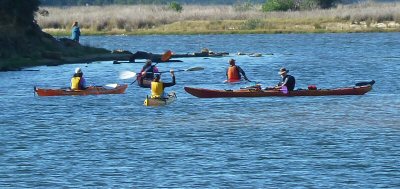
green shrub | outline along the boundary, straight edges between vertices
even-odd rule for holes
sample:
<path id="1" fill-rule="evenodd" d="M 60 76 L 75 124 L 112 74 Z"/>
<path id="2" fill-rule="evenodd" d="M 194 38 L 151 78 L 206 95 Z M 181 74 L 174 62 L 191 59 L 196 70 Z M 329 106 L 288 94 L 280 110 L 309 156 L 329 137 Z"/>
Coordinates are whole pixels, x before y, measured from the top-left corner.
<path id="1" fill-rule="evenodd" d="M 181 12 L 183 9 L 183 7 L 177 2 L 174 1 L 169 4 L 169 8 L 177 12 Z"/>
<path id="2" fill-rule="evenodd" d="M 243 25 L 242 28 L 242 29 L 253 30 L 258 28 L 262 26 L 263 24 L 261 20 L 257 19 L 248 19 L 250 20 L 246 20 Z"/>
<path id="3" fill-rule="evenodd" d="M 264 12 L 277 11 L 285 11 L 293 9 L 295 9 L 295 4 L 293 0 L 267 0 L 267 2 L 266 3 L 262 5 L 262 9 Z"/>

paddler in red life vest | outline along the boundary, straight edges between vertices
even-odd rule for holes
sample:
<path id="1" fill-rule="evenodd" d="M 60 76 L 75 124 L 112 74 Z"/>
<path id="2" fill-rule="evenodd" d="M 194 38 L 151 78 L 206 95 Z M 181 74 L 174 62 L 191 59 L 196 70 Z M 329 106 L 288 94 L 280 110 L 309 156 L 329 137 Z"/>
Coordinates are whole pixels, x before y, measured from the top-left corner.
<path id="1" fill-rule="evenodd" d="M 170 71 L 172 77 L 172 81 L 171 83 L 167 83 L 160 81 L 161 74 L 157 73 L 154 74 L 154 78 L 152 82 L 151 83 L 151 98 L 166 98 L 167 96 L 167 95 L 164 91 L 164 90 L 166 87 L 170 87 L 176 84 L 174 72 L 175 71 L 171 70 Z"/>
<path id="2" fill-rule="evenodd" d="M 241 79 L 241 75 L 243 76 L 246 81 L 251 81 L 246 77 L 245 73 L 239 66 L 235 65 L 235 61 L 234 59 L 230 59 L 229 62 L 230 65 L 227 70 L 226 74 L 227 78 L 227 82 L 239 82 Z"/>
<path id="3" fill-rule="evenodd" d="M 71 79 L 71 87 L 69 87 L 73 90 L 82 90 L 86 89 L 86 83 L 84 78 L 83 75 L 81 68 L 80 69 L 79 67 L 75 69 L 75 73 Z"/>

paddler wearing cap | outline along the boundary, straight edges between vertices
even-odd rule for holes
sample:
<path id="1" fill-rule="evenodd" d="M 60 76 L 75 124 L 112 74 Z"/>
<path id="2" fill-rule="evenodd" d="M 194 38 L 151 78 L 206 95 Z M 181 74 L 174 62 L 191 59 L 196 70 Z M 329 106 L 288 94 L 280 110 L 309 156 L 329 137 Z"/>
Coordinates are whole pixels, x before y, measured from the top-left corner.
<path id="1" fill-rule="evenodd" d="M 278 83 L 278 85 L 274 88 L 276 89 L 280 89 L 284 86 L 286 86 L 288 91 L 293 91 L 295 87 L 295 78 L 292 76 L 288 74 L 289 70 L 283 67 L 283 69 L 282 67 L 278 73 L 279 74 L 280 74 L 282 78 L 282 81 Z"/>
<path id="2" fill-rule="evenodd" d="M 237 82 L 241 80 L 241 75 L 243 76 L 246 81 L 250 81 L 246 76 L 245 72 L 240 67 L 235 64 L 236 61 L 234 59 L 230 59 L 229 62 L 230 65 L 229 66 L 226 72 L 227 80 L 227 82 Z"/>
<path id="3" fill-rule="evenodd" d="M 69 87 L 73 90 L 82 90 L 86 89 L 86 82 L 83 76 L 83 74 L 81 68 L 79 68 L 79 67 L 75 69 L 75 72 L 72 78 L 71 79 L 71 87 Z"/>
<path id="4" fill-rule="evenodd" d="M 164 91 L 165 88 L 168 87 L 174 86 L 176 84 L 174 72 L 175 71 L 171 70 L 170 71 L 172 78 L 172 82 L 170 83 L 163 82 L 159 79 L 161 79 L 161 75 L 160 73 L 156 73 L 154 74 L 154 78 L 152 82 L 151 83 L 151 98 L 166 98 L 167 95 L 166 94 Z"/>
<path id="5" fill-rule="evenodd" d="M 159 72 L 158 68 L 154 65 L 152 65 L 152 60 L 148 59 L 147 59 L 145 64 L 140 72 L 141 74 L 139 75 L 143 78 L 141 79 L 148 79 L 150 80 L 154 78 L 154 73 L 155 73 Z"/>

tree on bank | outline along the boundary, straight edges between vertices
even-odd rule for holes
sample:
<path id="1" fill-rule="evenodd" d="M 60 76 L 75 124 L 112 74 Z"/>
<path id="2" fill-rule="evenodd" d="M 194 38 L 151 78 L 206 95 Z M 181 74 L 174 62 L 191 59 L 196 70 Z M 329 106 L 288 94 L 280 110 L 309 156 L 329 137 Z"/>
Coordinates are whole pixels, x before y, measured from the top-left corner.
<path id="1" fill-rule="evenodd" d="M 0 3 L 0 15 L 2 15 L 0 18 L 0 24 L 6 25 L 9 24 L 14 24 L 23 25 L 28 24 L 30 25 L 34 19 L 34 14 L 38 9 L 40 2 L 39 0 L 1 0 Z"/>
<path id="2" fill-rule="evenodd" d="M 4 71 L 17 69 L 26 66 L 41 65 L 37 63 L 44 60 L 61 61 L 63 57 L 72 57 L 83 56 L 90 53 L 108 53 L 109 51 L 105 49 L 95 48 L 82 46 L 77 43 L 72 42 L 68 39 L 64 40 L 58 40 L 48 34 L 43 32 L 34 19 L 35 13 L 38 9 L 40 2 L 39 0 L 0 0 L 0 71 Z"/>
<path id="3" fill-rule="evenodd" d="M 300 10 L 306 10 L 320 8 L 325 9 L 332 8 L 336 3 L 340 3 L 342 1 L 340 0 L 268 0 L 262 5 L 262 9 L 264 12 L 277 11 Z"/>

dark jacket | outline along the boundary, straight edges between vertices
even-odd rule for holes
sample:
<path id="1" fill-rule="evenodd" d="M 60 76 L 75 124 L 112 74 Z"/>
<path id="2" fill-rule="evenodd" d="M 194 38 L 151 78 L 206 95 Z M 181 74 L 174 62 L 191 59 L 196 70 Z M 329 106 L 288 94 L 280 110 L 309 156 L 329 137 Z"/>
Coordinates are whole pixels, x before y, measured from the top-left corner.
<path id="1" fill-rule="evenodd" d="M 293 91 L 295 87 L 295 79 L 294 77 L 290 75 L 286 75 L 286 76 L 282 78 L 282 82 L 281 82 L 277 85 L 282 86 L 286 86 L 288 90 L 289 91 Z"/>

